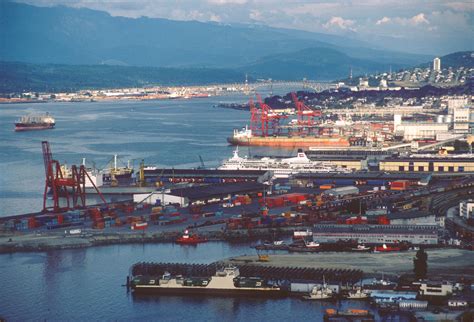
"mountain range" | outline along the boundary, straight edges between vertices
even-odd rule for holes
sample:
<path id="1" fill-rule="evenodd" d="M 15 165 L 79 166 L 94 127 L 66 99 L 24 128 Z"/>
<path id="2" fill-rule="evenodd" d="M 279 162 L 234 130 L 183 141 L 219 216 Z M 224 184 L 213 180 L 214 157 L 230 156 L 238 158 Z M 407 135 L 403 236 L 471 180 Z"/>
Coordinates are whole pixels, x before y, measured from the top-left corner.
<path id="1" fill-rule="evenodd" d="M 11 85 L 19 79 L 35 81 L 34 88 L 52 78 L 60 79 L 73 69 L 79 73 L 71 83 L 72 87 L 104 84 L 109 75 L 122 71 L 129 77 L 115 77 L 117 84 L 133 83 L 142 84 L 157 81 L 168 81 L 180 84 L 184 78 L 179 76 L 171 77 L 171 71 L 195 78 L 187 80 L 191 83 L 207 80 L 210 75 L 220 75 L 216 81 L 242 79 L 248 74 L 251 78 L 298 79 L 332 80 L 346 77 L 351 69 L 354 75 L 415 66 L 431 61 L 432 56 L 390 51 L 371 44 L 361 42 L 347 37 L 249 24 L 225 24 L 191 21 L 176 21 L 158 18 L 135 18 L 115 17 L 105 12 L 88 9 L 80 9 L 63 6 L 49 7 L 38 7 L 21 3 L 1 1 L 0 6 L 0 59 L 2 68 L 9 71 L 2 76 Z M 97 65 L 115 65 L 108 69 Z M 67 65 L 86 65 L 82 67 L 67 67 Z M 101 82 L 99 75 L 105 76 Z"/>

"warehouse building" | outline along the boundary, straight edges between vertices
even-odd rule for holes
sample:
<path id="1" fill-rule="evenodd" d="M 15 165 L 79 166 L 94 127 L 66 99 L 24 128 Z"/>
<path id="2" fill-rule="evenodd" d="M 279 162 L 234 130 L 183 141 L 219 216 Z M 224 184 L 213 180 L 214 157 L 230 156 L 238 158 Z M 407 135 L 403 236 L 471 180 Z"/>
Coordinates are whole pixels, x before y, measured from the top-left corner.
<path id="1" fill-rule="evenodd" d="M 207 183 L 211 184 L 222 183 L 249 182 L 257 182 L 262 183 L 270 180 L 273 176 L 272 171 L 260 170 L 228 170 L 206 169 L 161 169 L 152 167 L 144 168 L 144 178 L 147 183 L 176 183 L 180 182 L 201 183 Z"/>
<path id="2" fill-rule="evenodd" d="M 357 171 L 363 170 L 368 168 L 367 158 L 364 156 L 340 156 L 334 155 L 330 156 L 326 155 L 324 156 L 311 156 L 310 159 L 314 161 L 319 161 L 330 165 L 352 170 Z"/>
<path id="3" fill-rule="evenodd" d="M 474 172 L 474 158 L 466 157 L 461 157 L 457 158 L 451 157 L 414 157 L 410 158 L 390 158 L 380 161 L 380 171 L 385 171 L 392 172 L 396 171 L 401 172 Z"/>
<path id="4" fill-rule="evenodd" d="M 362 185 L 377 186 L 383 186 L 388 185 L 391 181 L 402 180 L 408 180 L 413 185 L 428 185 L 431 179 L 431 175 L 427 173 L 395 173 L 373 172 L 366 172 L 364 173 L 358 172 L 352 173 L 302 173 L 294 175 L 290 181 L 291 184 L 298 185 L 306 185 L 311 184 L 315 186 L 326 184 L 334 184 L 337 186 Z"/>
<path id="5" fill-rule="evenodd" d="M 354 239 L 361 243 L 374 244 L 386 244 L 402 242 L 408 242 L 417 245 L 434 245 L 438 244 L 438 227 L 435 225 L 346 225 L 324 224 L 319 224 L 314 226 L 313 233 L 314 240 L 321 243 L 333 243 L 342 240 Z"/>

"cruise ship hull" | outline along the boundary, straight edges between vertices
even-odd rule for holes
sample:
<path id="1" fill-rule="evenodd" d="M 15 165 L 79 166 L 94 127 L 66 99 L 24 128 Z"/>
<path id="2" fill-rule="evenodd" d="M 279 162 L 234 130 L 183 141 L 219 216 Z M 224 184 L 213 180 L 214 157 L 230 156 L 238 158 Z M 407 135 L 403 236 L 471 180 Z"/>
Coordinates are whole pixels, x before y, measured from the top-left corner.
<path id="1" fill-rule="evenodd" d="M 312 137 L 291 137 L 279 136 L 259 137 L 255 136 L 250 138 L 242 137 L 231 137 L 227 138 L 228 142 L 233 145 L 244 146 L 261 146 L 284 147 L 292 148 L 299 147 L 349 147 L 350 145 L 349 141 L 345 138 L 338 137 L 336 138 Z"/>

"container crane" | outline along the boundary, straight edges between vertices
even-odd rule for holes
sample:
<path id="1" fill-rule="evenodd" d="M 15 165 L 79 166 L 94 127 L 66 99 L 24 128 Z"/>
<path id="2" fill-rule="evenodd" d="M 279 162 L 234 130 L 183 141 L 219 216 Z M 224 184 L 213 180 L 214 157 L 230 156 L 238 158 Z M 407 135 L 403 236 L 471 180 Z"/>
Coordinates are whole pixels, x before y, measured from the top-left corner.
<path id="1" fill-rule="evenodd" d="M 58 161 L 53 159 L 51 149 L 48 141 L 42 141 L 42 147 L 45 170 L 45 187 L 43 197 L 43 211 L 45 212 L 49 211 L 58 212 L 70 210 L 72 208 L 82 208 L 86 207 L 85 185 L 86 176 L 87 177 L 105 204 L 106 202 L 103 196 L 90 177 L 84 165 L 80 165 L 79 169 L 76 165 L 72 165 L 70 175 L 66 176 L 61 169 L 61 165 Z M 48 191 L 51 191 L 53 198 L 53 207 L 46 207 Z M 65 199 L 66 206 L 62 208 L 60 206 L 61 197 Z"/>
<path id="2" fill-rule="evenodd" d="M 305 126 L 313 126 L 315 123 L 314 117 L 321 117 L 321 111 L 312 109 L 304 104 L 303 102 L 299 101 L 297 96 L 296 93 L 292 92 L 291 95 L 294 103 L 297 110 L 297 117 L 298 125 Z"/>

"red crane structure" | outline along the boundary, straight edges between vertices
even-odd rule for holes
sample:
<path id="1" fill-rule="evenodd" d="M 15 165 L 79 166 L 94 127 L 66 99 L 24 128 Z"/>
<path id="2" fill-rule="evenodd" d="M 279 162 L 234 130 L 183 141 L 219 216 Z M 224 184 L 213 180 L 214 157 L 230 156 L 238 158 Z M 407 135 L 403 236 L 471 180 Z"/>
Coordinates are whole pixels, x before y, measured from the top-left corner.
<path id="1" fill-rule="evenodd" d="M 43 199 L 43 211 L 45 212 L 49 211 L 58 212 L 65 211 L 75 208 L 82 208 L 86 207 L 85 183 L 87 177 L 105 204 L 106 202 L 103 196 L 90 177 L 83 165 L 78 168 L 74 165 L 71 166 L 71 176 L 65 177 L 58 161 L 53 159 L 51 149 L 48 141 L 42 141 L 42 147 L 46 178 Z M 53 207 L 47 207 L 47 200 L 48 190 L 51 191 L 53 199 Z M 64 198 L 66 203 L 65 207 L 61 207 L 60 202 L 61 198 Z M 72 202 L 72 208 L 71 205 L 70 198 Z"/>
<path id="2" fill-rule="evenodd" d="M 264 103 L 260 95 L 257 92 L 257 101 L 260 109 L 256 108 L 252 100 L 250 100 L 251 116 L 251 129 L 260 130 L 260 133 L 256 132 L 255 135 L 266 136 L 278 134 L 280 127 L 279 125 L 280 119 L 287 118 L 287 115 L 281 115 L 277 113 L 268 105 Z"/>
<path id="3" fill-rule="evenodd" d="M 297 124 L 300 126 L 314 126 L 315 124 L 315 117 L 321 117 L 321 114 L 322 115 L 320 110 L 315 110 L 307 106 L 302 102 L 298 100 L 296 93 L 292 92 L 291 95 L 297 111 Z"/>

